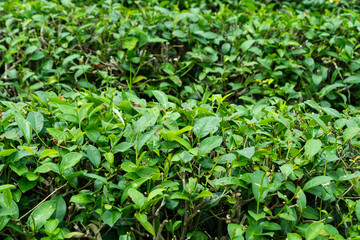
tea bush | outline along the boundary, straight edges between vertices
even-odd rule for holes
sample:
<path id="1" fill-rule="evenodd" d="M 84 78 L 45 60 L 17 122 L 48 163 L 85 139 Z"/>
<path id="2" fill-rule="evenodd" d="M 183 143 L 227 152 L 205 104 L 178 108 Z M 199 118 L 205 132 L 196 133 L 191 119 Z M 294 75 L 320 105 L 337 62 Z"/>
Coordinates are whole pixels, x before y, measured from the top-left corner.
<path id="1" fill-rule="evenodd" d="M 120 87 L 124 89 L 136 90 L 139 94 L 146 94 L 146 90 L 163 90 L 180 99 L 200 99 L 205 90 L 226 95 L 230 92 L 237 92 L 230 98 L 235 103 L 243 103 L 237 99 L 241 95 L 260 99 L 264 96 L 280 96 L 286 100 L 296 102 L 305 99 L 313 99 L 328 106 L 334 104 L 338 107 L 357 103 L 360 83 L 359 72 L 359 11 L 355 1 L 335 1 L 304 1 L 300 4 L 290 3 L 265 5 L 254 1 L 228 1 L 229 5 L 221 4 L 217 1 L 194 3 L 187 1 L 180 5 L 171 5 L 168 1 L 147 1 L 127 4 L 108 1 L 92 2 L 88 0 L 87 5 L 75 4 L 70 1 L 53 2 L 45 1 L 7 1 L 1 5 L 0 32 L 0 55 L 2 59 L 0 66 L 3 71 L 0 84 L 4 98 L 22 97 L 38 89 L 68 89 Z M 181 5 L 189 7 L 182 10 Z M 355 5 L 354 9 L 345 8 Z"/>
<path id="2" fill-rule="evenodd" d="M 287 239 L 291 240 L 358 239 L 360 214 L 359 151 L 360 113 L 357 105 L 360 79 L 359 40 L 359 8 L 356 1 L 296 1 L 292 2 L 262 1 L 141 1 L 61 1 L 7 1 L 0 3 L 0 90 L 0 234 L 2 239 L 127 239 L 192 239 L 196 240 L 217 239 Z"/>

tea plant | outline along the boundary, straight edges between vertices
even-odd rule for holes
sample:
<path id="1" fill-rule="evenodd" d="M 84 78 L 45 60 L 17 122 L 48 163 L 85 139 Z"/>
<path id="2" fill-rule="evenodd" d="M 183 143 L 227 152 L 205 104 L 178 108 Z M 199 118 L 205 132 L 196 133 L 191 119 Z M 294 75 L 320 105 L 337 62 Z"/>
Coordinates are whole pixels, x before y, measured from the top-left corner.
<path id="1" fill-rule="evenodd" d="M 181 103 L 172 102 L 167 95 L 159 90 L 151 92 L 158 101 L 147 101 L 127 92 L 110 89 L 100 95 L 89 92 L 69 92 L 59 96 L 53 92 L 36 91 L 31 102 L 3 102 L 1 142 L 2 199 L 1 234 L 5 236 L 26 236 L 30 238 L 57 239 L 81 237 L 93 239 L 110 239 L 117 235 L 122 239 L 139 239 L 153 237 L 159 239 L 181 238 L 209 239 L 228 236 L 232 239 L 265 239 L 269 237 L 296 239 L 302 236 L 308 239 L 322 239 L 358 236 L 359 204 L 357 200 L 359 187 L 357 179 L 360 175 L 357 165 L 359 125 L 358 111 L 354 109 L 341 113 L 334 109 L 321 106 L 312 101 L 290 106 L 278 98 L 271 98 L 245 105 L 230 104 L 218 94 L 200 102 L 192 100 Z"/>
<path id="2" fill-rule="evenodd" d="M 360 75 L 359 48 L 359 5 L 354 0 L 328 1 L 323 0 L 289 1 L 216 0 L 200 1 L 70 1 L 2 1 L 0 5 L 0 239 L 105 239 L 168 239 L 221 240 L 282 239 L 295 240 L 358 239 L 360 215 L 359 153 L 360 113 L 358 108 Z"/>

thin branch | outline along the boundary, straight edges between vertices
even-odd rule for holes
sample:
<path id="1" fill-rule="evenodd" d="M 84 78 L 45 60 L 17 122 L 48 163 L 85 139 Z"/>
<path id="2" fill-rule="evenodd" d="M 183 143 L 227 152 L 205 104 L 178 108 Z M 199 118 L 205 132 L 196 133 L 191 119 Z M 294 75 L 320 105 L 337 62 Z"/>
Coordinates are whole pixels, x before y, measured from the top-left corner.
<path id="1" fill-rule="evenodd" d="M 49 198 L 53 195 L 58 191 L 67 185 L 68 184 L 67 182 L 61 186 L 60 187 L 56 189 L 52 192 L 40 202 L 34 207 L 18 219 L 17 221 L 19 221 L 29 214 L 37 208 L 37 207 L 43 203 Z"/>
<path id="2" fill-rule="evenodd" d="M 169 220 L 164 220 L 159 227 L 156 237 L 156 240 L 162 240 L 163 238 L 161 234 L 162 231 L 168 221 Z"/>

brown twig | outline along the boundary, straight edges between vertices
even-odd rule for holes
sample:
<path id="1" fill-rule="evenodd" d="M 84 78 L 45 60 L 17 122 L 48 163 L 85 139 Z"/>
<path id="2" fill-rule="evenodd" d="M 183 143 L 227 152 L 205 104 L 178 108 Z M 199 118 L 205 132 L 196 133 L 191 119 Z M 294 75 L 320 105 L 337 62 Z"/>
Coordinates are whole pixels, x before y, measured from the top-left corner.
<path id="1" fill-rule="evenodd" d="M 49 198 L 53 195 L 58 191 L 64 187 L 69 183 L 67 182 L 61 186 L 60 187 L 56 189 L 52 192 L 40 202 L 34 207 L 18 219 L 17 221 L 19 221 L 29 214 L 33 211 L 40 205 L 43 203 Z"/>
<path id="2" fill-rule="evenodd" d="M 164 239 L 161 234 L 162 231 L 168 221 L 169 220 L 164 220 L 160 225 L 156 236 L 156 240 L 160 240 Z"/>

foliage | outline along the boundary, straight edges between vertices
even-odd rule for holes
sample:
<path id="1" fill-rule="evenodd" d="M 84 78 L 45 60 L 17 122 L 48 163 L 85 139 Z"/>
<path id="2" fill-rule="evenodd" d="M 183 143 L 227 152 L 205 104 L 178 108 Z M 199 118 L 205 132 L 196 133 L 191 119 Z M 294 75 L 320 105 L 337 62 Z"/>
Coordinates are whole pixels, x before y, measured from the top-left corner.
<path id="1" fill-rule="evenodd" d="M 360 215 L 359 203 L 351 199 L 360 191 L 358 164 L 359 129 L 358 110 L 341 113 L 332 108 L 322 107 L 310 100 L 300 104 L 288 106 L 280 98 L 272 98 L 241 106 L 227 103 L 219 94 L 200 102 L 190 100 L 181 104 L 171 101 L 165 93 L 159 91 L 153 92 L 157 101 L 147 101 L 129 93 L 110 89 L 100 95 L 86 91 L 69 93 L 58 96 L 53 92 L 36 91 L 31 102 L 15 102 L 2 101 L 3 108 L 1 156 L 2 160 L 2 184 L 2 228 L 12 235 L 47 236 L 56 239 L 102 234 L 109 237 L 115 234 L 136 239 L 143 235 L 176 235 L 183 239 L 192 235 L 194 239 L 206 239 L 229 234 L 224 230 L 227 222 L 231 239 L 241 239 L 243 234 L 248 239 L 264 239 L 268 236 L 283 238 L 292 232 L 307 237 L 318 230 L 325 238 L 338 235 L 349 236 L 358 234 L 356 217 Z"/>
<path id="2" fill-rule="evenodd" d="M 329 106 L 335 101 L 336 107 L 358 102 L 360 65 L 359 59 L 359 10 L 340 8 L 336 1 L 323 1 L 305 1 L 301 4 L 289 3 L 278 5 L 274 3 L 265 5 L 251 1 L 228 1 L 228 6 L 215 1 L 199 3 L 184 2 L 182 8 L 174 3 L 152 1 L 120 3 L 103 1 L 87 6 L 74 4 L 70 1 L 53 2 L 31 1 L 27 2 L 7 1 L 0 5 L 0 55 L 2 59 L 0 66 L 4 71 L 1 78 L 3 97 L 22 96 L 39 89 L 104 88 L 111 87 L 128 88 L 142 94 L 150 90 L 163 90 L 183 100 L 190 98 L 199 100 L 206 90 L 223 94 L 236 91 L 232 98 L 233 103 L 242 103 L 238 96 L 249 96 L 260 99 L 264 96 L 280 96 L 286 100 L 299 101 L 312 98 Z M 351 1 L 340 1 L 343 7 L 353 6 Z"/>
<path id="3" fill-rule="evenodd" d="M 0 140 L 0 234 L 3 239 L 127 239 L 192 239 L 196 240 L 217 239 L 245 240 L 258 239 L 337 239 L 358 239 L 360 215 L 359 151 L 360 113 L 357 107 L 360 81 L 359 42 L 360 15 L 356 1 L 336 1 L 314 0 L 284 2 L 243 0 L 209 1 L 84 1 L 80 4 L 67 0 L 57 1 L 7 1 L 0 3 Z"/>

